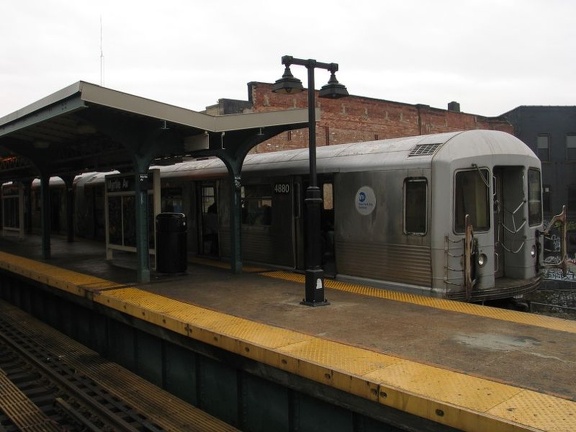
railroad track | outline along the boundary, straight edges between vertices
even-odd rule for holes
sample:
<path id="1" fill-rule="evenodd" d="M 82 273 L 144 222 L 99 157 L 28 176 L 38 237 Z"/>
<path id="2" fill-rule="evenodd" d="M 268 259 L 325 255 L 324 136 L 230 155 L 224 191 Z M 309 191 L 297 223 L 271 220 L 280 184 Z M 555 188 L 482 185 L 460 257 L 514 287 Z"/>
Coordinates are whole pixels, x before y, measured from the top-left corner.
<path id="1" fill-rule="evenodd" d="M 230 426 L 189 405 L 118 366 L 106 361 L 93 352 L 60 334 L 6 303 L 0 302 L 0 432 L 21 431 L 143 431 L 188 430 L 206 431 L 237 430 Z"/>

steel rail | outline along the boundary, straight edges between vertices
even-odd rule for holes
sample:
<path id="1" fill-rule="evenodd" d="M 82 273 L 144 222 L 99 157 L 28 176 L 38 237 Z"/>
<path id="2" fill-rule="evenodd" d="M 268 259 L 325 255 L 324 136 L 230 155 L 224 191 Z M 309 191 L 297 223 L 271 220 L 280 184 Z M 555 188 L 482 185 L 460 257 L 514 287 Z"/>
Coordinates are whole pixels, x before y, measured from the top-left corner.
<path id="1" fill-rule="evenodd" d="M 116 431 L 127 432 L 139 432 L 143 430 L 153 432 L 159 432 L 163 430 L 146 421 L 145 416 L 141 415 L 132 407 L 126 405 L 115 399 L 111 394 L 88 377 L 78 375 L 74 369 L 59 358 L 24 335 L 18 334 L 18 330 L 0 317 L 0 333 L 0 338 L 3 342 L 56 385 L 64 389 L 76 400 L 85 406 L 102 421 Z M 137 427 L 122 418 L 122 415 L 138 425 Z M 108 409 L 105 403 L 115 410 Z M 5 334 L 6 329 L 11 334 Z M 90 395 L 89 393 L 96 395 L 96 397 Z"/>

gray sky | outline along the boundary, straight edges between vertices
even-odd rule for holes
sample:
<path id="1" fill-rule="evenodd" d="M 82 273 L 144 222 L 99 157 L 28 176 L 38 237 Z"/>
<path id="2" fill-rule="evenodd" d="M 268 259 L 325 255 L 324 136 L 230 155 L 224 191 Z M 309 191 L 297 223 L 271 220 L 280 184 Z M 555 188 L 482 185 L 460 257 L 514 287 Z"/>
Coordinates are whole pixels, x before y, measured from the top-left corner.
<path id="1" fill-rule="evenodd" d="M 462 111 L 487 116 L 498 116 L 520 105 L 576 105 L 575 0 L 313 0 L 166 0 L 162 2 L 146 0 L 21 0 L 9 4 L 3 0 L 0 30 L 0 117 L 80 80 L 198 111 L 222 98 L 247 99 L 247 83 L 251 81 L 273 82 L 282 75 L 281 57 L 285 55 L 339 64 L 338 80 L 347 87 L 350 94 L 413 104 L 420 103 L 445 109 L 449 101 L 459 101 Z M 320 88 L 329 78 L 328 71 L 316 70 L 316 89 Z M 291 71 L 306 84 L 306 68 L 294 66 Z"/>

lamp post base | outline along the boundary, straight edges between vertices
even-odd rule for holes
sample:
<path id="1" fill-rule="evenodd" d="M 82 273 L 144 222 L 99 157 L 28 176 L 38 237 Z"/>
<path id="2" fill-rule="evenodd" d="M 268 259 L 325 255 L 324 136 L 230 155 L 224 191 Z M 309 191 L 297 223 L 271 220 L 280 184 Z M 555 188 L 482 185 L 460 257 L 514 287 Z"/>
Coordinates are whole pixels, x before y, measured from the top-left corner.
<path id="1" fill-rule="evenodd" d="M 317 306 L 323 306 L 331 304 L 324 298 L 324 272 L 322 268 L 316 269 L 307 269 L 305 273 L 305 292 L 306 298 L 304 298 L 300 304 L 316 307 Z"/>

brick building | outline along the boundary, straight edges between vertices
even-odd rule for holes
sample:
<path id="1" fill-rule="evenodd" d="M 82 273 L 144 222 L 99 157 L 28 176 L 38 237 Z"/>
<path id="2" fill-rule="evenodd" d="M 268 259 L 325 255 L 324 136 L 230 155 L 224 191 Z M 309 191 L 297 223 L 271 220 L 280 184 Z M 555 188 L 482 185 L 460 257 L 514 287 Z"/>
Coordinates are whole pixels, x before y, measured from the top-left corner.
<path id="1" fill-rule="evenodd" d="M 527 144 L 542 160 L 543 169 L 542 173 L 545 218 L 549 218 L 560 211 L 564 204 L 568 205 L 569 217 L 573 220 L 576 214 L 576 107 L 532 106 L 521 106 L 497 117 L 487 117 L 461 112 L 458 102 L 450 102 L 445 110 L 420 104 L 415 105 L 352 95 L 341 99 L 316 99 L 317 106 L 322 110 L 316 129 L 318 146 L 409 136 L 475 129 L 499 130 L 513 134 Z M 291 95 L 276 94 L 271 91 L 272 83 L 250 82 L 248 86 L 248 101 L 220 99 L 216 105 L 207 108 L 207 112 L 214 115 L 221 115 L 245 112 L 262 112 L 307 107 L 307 91 Z M 256 147 L 253 151 L 264 152 L 306 147 L 308 143 L 308 128 L 285 132 Z"/>
<path id="2" fill-rule="evenodd" d="M 451 102 L 446 110 L 419 104 L 415 105 L 353 95 L 340 99 L 316 99 L 317 107 L 321 109 L 321 117 L 317 123 L 317 145 L 320 146 L 435 133 L 474 129 L 491 129 L 513 133 L 513 129 L 506 119 L 486 117 L 460 112 L 459 105 L 455 102 Z M 249 82 L 248 87 L 249 101 L 240 101 L 221 98 L 217 104 L 206 109 L 209 114 L 222 115 L 243 112 L 263 112 L 307 107 L 307 92 L 288 95 L 272 93 L 272 83 Z M 306 128 L 287 132 L 267 141 L 256 148 L 255 152 L 264 152 L 306 147 L 308 143 L 308 130 Z"/>

